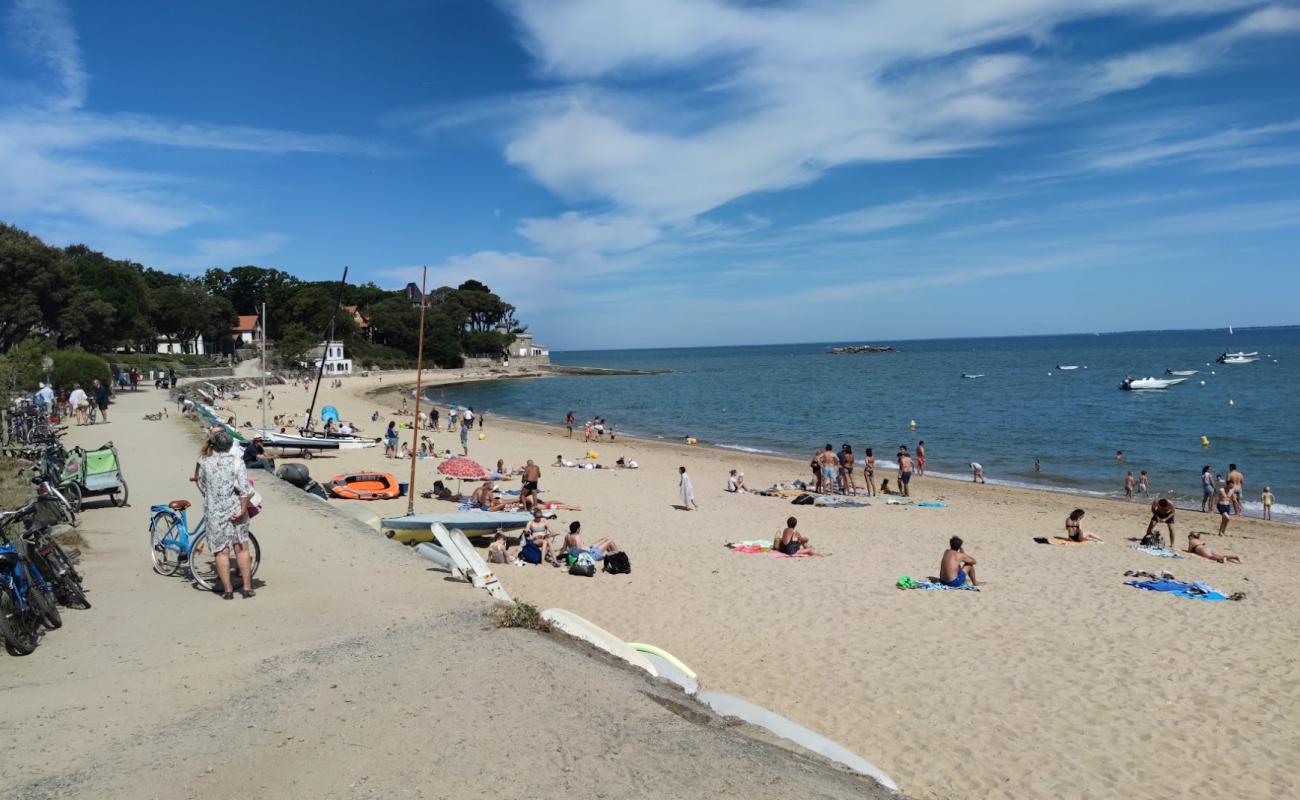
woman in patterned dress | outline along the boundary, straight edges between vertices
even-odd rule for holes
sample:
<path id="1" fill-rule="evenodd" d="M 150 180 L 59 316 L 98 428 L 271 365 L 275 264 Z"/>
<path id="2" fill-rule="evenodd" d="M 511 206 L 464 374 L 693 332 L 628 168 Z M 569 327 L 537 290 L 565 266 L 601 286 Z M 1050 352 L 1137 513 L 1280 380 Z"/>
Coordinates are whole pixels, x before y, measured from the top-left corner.
<path id="1" fill-rule="evenodd" d="M 229 571 L 229 555 L 233 548 L 243 585 L 241 594 L 245 599 L 255 596 L 251 583 L 251 556 L 248 546 L 248 506 L 251 493 L 245 466 L 241 458 L 232 453 L 233 439 L 224 429 L 211 435 L 212 453 L 201 460 L 199 465 L 198 486 L 204 498 L 208 542 L 214 555 L 223 591 L 223 599 L 234 599 Z"/>

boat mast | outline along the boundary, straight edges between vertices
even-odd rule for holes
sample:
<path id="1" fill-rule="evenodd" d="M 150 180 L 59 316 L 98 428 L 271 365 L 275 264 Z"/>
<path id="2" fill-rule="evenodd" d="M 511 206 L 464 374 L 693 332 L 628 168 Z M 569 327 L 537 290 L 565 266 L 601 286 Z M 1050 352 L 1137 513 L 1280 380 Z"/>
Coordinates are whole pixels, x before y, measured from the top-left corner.
<path id="1" fill-rule="evenodd" d="M 308 432 L 314 417 L 314 410 L 319 390 L 319 386 L 322 376 L 330 342 L 334 334 L 336 320 L 346 282 L 349 267 L 345 266 L 342 277 L 339 283 L 336 299 L 336 303 L 332 313 L 321 355 L 315 387 L 307 418 Z"/>
<path id="2" fill-rule="evenodd" d="M 266 418 L 267 403 L 266 382 L 266 342 L 265 338 L 266 320 L 266 305 L 264 301 L 262 305 L 261 343 L 261 358 L 260 362 L 261 368 L 261 398 L 262 420 L 262 430 L 265 431 L 267 427 Z"/>
<path id="3" fill-rule="evenodd" d="M 417 356 L 417 375 L 415 395 L 414 417 L 411 450 L 411 459 L 410 474 L 408 486 L 408 504 L 407 515 L 412 515 L 414 510 L 415 483 L 418 448 L 418 441 L 422 387 L 422 360 L 425 318 L 427 307 L 426 287 L 427 277 L 427 266 L 423 266 L 422 271 L 421 294 L 421 307 Z"/>

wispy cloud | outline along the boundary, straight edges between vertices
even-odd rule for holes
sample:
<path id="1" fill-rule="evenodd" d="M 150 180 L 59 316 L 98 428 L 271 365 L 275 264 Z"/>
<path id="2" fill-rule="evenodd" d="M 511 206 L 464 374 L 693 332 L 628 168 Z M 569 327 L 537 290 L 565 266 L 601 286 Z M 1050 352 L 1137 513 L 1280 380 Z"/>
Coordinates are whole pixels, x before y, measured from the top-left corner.
<path id="1" fill-rule="evenodd" d="M 8 37 L 14 47 L 48 68 L 58 84 L 59 91 L 47 99 L 52 107 L 62 109 L 80 108 L 87 97 L 89 78 L 82 61 L 77 34 L 71 20 L 71 14 L 65 5 L 57 0 L 15 0 L 8 16 Z"/>

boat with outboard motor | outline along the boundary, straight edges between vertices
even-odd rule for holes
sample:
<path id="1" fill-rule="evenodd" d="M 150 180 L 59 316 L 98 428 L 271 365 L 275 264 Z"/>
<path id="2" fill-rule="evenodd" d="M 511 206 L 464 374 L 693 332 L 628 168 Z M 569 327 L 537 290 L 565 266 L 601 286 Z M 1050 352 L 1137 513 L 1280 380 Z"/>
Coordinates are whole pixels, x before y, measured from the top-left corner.
<path id="1" fill-rule="evenodd" d="M 1216 359 L 1216 362 L 1222 364 L 1247 364 L 1256 362 L 1260 360 L 1257 356 L 1257 352 L 1250 354 L 1223 354 Z"/>
<path id="2" fill-rule="evenodd" d="M 1118 388 L 1124 390 L 1159 390 L 1168 388 L 1185 382 L 1187 378 L 1162 379 L 1151 377 L 1136 379 L 1126 376 Z"/>
<path id="3" fill-rule="evenodd" d="M 1165 374 L 1180 377 L 1190 377 L 1198 374 L 1198 370 L 1173 370 L 1167 369 Z"/>

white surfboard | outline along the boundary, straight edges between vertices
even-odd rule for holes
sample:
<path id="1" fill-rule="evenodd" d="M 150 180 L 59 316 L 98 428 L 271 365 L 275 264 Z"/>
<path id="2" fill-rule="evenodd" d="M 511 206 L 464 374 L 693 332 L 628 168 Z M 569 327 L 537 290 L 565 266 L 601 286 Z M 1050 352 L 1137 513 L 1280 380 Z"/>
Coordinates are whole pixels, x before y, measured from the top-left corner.
<path id="1" fill-rule="evenodd" d="M 652 645 L 629 641 L 628 645 L 642 655 L 654 666 L 659 677 L 663 678 L 679 686 L 689 695 L 694 695 L 699 691 L 699 685 L 696 673 L 670 653 Z"/>
<path id="2" fill-rule="evenodd" d="M 652 676 L 659 677 L 659 673 L 647 658 L 618 637 L 589 621 L 564 609 L 553 608 L 544 610 L 541 615 L 553 628 L 573 637 L 586 642 L 616 657 L 644 670 Z"/>
<path id="3" fill-rule="evenodd" d="M 828 738 L 756 704 L 735 696 L 718 692 L 705 691 L 697 693 L 696 698 L 723 716 L 734 717 L 762 728 L 805 749 L 819 754 L 854 771 L 869 776 L 890 790 L 898 791 L 898 786 L 885 772 L 851 751 Z"/>
<path id="4" fill-rule="evenodd" d="M 451 559 L 456 568 L 475 586 L 486 590 L 491 596 L 500 601 L 514 604 L 513 600 L 462 532 L 455 529 L 449 531 L 446 527 L 435 522 L 431 527 L 433 534 Z"/>

